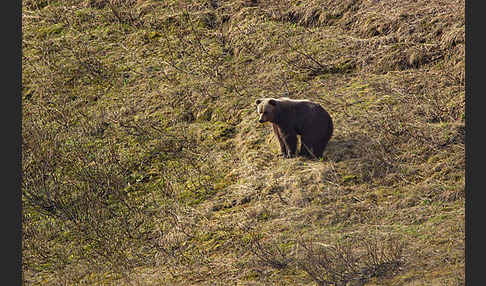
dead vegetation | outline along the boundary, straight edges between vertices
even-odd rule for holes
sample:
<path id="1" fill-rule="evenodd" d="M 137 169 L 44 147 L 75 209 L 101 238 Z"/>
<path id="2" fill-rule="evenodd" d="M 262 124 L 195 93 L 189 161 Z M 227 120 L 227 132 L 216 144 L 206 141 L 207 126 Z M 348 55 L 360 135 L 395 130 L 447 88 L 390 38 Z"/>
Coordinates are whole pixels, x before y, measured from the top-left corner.
<path id="1" fill-rule="evenodd" d="M 22 138 L 23 282 L 27 285 L 87 284 L 168 285 L 412 285 L 421 284 L 464 285 L 464 134 L 464 3 L 456 1 L 219 1 L 62 1 L 24 0 L 22 18 Z M 324 105 L 334 119 L 335 131 L 322 160 L 280 159 L 277 142 L 268 126 L 258 124 L 253 103 L 256 98 L 285 96 L 312 99 Z"/>

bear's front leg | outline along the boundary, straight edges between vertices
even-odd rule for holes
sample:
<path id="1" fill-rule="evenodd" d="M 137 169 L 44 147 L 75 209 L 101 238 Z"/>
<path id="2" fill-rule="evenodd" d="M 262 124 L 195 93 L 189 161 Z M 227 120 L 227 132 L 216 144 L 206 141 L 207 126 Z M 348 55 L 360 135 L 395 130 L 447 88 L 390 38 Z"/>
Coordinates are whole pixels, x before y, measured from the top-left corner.
<path id="1" fill-rule="evenodd" d="M 287 154 L 286 158 L 290 158 L 295 157 L 297 149 L 297 135 L 294 133 L 287 133 L 289 134 L 284 134 L 284 138 L 283 138 L 287 153 L 285 154 Z"/>
<path id="2" fill-rule="evenodd" d="M 281 154 L 284 158 L 287 157 L 287 150 L 279 128 L 276 124 L 273 123 L 273 128 L 275 135 L 277 138 L 279 142 L 281 151 Z"/>

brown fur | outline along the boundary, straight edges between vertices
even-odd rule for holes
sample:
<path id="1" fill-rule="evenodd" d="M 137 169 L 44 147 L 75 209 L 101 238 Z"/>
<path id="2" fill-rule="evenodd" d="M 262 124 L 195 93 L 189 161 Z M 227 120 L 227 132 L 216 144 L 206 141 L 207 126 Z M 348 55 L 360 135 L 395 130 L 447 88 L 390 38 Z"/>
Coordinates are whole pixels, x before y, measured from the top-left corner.
<path id="1" fill-rule="evenodd" d="M 301 141 L 301 146 L 299 155 L 307 157 L 321 158 L 329 140 L 333 134 L 333 122 L 328 112 L 320 105 L 308 100 L 295 100 L 283 97 L 278 99 L 272 98 L 264 98 L 256 100 L 257 110 L 260 116 L 259 123 L 272 122 L 274 132 L 280 144 L 282 155 L 287 158 L 294 157 L 297 151 L 297 135 L 300 135 Z"/>

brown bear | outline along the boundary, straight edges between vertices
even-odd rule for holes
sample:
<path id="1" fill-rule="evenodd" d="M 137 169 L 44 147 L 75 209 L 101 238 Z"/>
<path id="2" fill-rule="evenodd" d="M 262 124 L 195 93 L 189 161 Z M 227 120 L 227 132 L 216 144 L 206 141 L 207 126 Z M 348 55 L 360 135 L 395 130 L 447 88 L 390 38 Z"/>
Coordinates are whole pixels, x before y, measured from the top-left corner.
<path id="1" fill-rule="evenodd" d="M 333 122 L 328 112 L 320 104 L 307 100 L 296 100 L 284 97 L 276 99 L 272 98 L 256 99 L 257 111 L 260 116 L 259 123 L 272 122 L 274 132 L 280 144 L 282 155 L 286 158 L 290 158 L 296 156 L 297 146 L 297 135 L 300 135 L 301 145 L 299 155 L 307 157 L 318 158 L 322 157 L 324 150 L 333 134 Z"/>

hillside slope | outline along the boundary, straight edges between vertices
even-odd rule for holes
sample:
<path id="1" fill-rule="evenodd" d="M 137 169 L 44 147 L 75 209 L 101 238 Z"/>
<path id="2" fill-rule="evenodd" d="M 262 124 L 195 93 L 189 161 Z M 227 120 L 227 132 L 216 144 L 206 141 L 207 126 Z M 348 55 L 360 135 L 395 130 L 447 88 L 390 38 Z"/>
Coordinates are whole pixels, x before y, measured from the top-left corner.
<path id="1" fill-rule="evenodd" d="M 456 0 L 411 1 L 323 0 L 301 1 L 215 0 L 203 1 L 68 0 L 64 1 L 22 0 L 22 84 L 22 258 L 23 282 L 27 285 L 231 285 L 464 285 L 465 118 L 464 99 L 464 3 Z M 259 124 L 254 102 L 259 97 L 305 98 L 321 103 L 334 119 L 334 134 L 321 160 L 279 157 L 279 145 L 268 124 Z"/>

